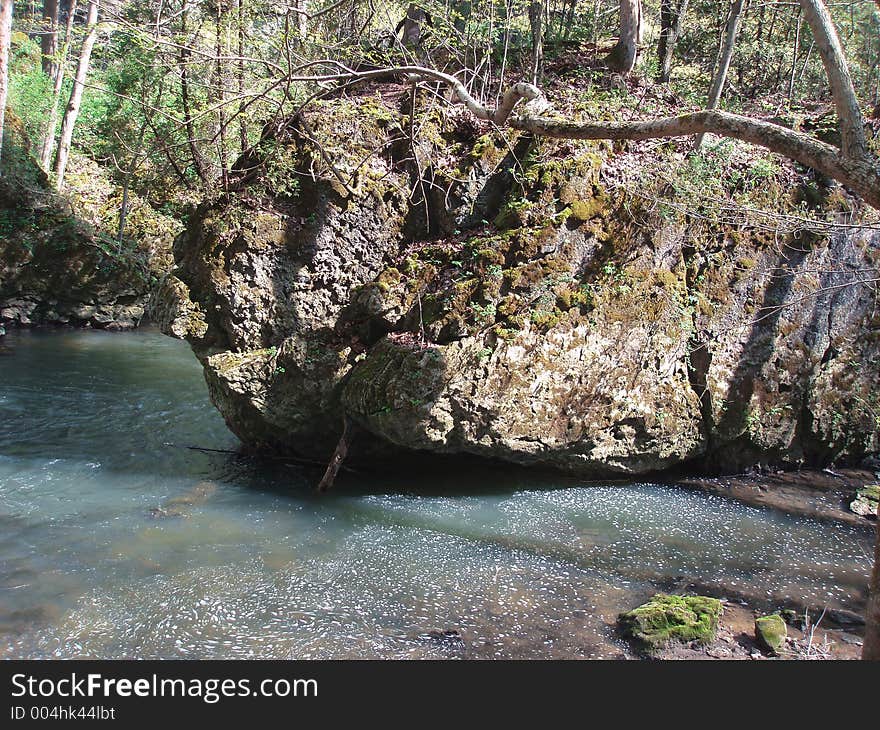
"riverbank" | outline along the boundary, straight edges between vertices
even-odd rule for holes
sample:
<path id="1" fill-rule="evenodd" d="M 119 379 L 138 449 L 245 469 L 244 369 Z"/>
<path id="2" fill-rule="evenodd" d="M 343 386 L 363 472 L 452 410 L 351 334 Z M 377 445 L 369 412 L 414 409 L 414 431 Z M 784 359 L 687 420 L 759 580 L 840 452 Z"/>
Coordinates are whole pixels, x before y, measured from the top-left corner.
<path id="1" fill-rule="evenodd" d="M 813 519 L 840 522 L 858 527 L 873 527 L 876 516 L 863 516 L 852 511 L 850 505 L 856 499 L 858 490 L 868 485 L 875 484 L 880 480 L 880 472 L 869 468 L 827 468 L 823 469 L 804 469 L 788 471 L 776 470 L 762 472 L 757 470 L 742 474 L 718 477 L 706 477 L 694 476 L 677 479 L 671 482 L 679 486 L 718 495 L 758 507 L 766 507 Z"/>

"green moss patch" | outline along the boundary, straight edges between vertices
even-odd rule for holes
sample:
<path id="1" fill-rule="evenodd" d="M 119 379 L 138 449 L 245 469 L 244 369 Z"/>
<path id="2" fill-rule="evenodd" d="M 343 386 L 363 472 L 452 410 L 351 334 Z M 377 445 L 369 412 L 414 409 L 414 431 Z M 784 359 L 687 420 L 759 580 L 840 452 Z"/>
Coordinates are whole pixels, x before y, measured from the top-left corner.
<path id="1" fill-rule="evenodd" d="M 779 652 L 784 645 L 787 637 L 787 628 L 784 620 L 780 614 L 773 614 L 766 616 L 760 617 L 755 620 L 755 634 L 759 645 L 763 648 L 775 654 Z"/>
<path id="2" fill-rule="evenodd" d="M 711 642 L 715 637 L 722 612 L 721 602 L 717 599 L 701 596 L 684 596 L 657 594 L 651 600 L 635 609 L 619 615 L 618 622 L 623 635 L 636 641 L 650 651 L 660 650 L 674 640 L 686 643 L 695 642 L 703 644 Z"/>

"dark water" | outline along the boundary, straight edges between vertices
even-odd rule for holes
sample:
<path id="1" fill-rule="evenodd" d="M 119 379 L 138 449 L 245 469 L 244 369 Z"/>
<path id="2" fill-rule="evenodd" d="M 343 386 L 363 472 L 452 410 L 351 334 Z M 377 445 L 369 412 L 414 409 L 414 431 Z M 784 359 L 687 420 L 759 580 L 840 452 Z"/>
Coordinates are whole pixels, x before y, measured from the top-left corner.
<path id="1" fill-rule="evenodd" d="M 869 534 L 747 507 L 721 498 L 649 484 L 581 486 L 571 480 L 488 468 L 461 475 L 415 474 L 411 477 L 346 476 L 331 495 L 316 497 L 310 489 L 321 475 L 290 465 L 187 450 L 186 445 L 235 450 L 237 443 L 209 402 L 200 370 L 186 345 L 149 331 L 130 334 L 66 332 L 8 334 L 0 369 L 0 657 L 598 657 L 619 655 L 624 648 L 613 635 L 614 617 L 656 590 L 652 582 L 681 575 L 773 596 L 854 608 L 863 601 L 871 554 Z"/>

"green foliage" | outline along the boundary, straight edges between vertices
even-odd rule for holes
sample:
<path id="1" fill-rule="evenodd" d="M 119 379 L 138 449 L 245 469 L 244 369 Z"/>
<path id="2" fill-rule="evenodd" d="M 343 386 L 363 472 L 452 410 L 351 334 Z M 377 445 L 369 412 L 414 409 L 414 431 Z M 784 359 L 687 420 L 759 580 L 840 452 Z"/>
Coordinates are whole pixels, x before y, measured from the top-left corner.
<path id="1" fill-rule="evenodd" d="M 45 130 L 45 122 L 51 100 L 51 82 L 40 69 L 40 49 L 37 43 L 20 33 L 16 33 L 17 39 L 13 41 L 9 90 L 8 106 L 13 109 L 22 122 L 22 131 L 29 141 L 35 143 L 41 140 Z"/>

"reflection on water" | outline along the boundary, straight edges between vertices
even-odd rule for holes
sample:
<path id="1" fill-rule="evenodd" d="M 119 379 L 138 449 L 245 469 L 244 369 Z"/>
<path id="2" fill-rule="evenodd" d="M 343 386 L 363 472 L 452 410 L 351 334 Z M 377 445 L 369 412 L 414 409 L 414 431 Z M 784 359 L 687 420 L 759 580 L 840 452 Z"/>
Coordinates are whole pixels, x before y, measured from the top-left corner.
<path id="1" fill-rule="evenodd" d="M 572 486 L 572 480 L 487 468 L 468 471 L 467 476 L 347 476 L 331 494 L 317 498 L 310 489 L 320 475 L 281 463 L 259 463 L 226 454 L 187 450 L 186 445 L 235 450 L 237 444 L 209 402 L 198 365 L 185 345 L 153 333 L 11 333 L 6 344 L 15 352 L 0 361 L 0 657 L 601 657 L 621 653 L 612 628 L 615 616 L 652 592 L 652 581 L 681 575 L 815 603 L 856 607 L 863 601 L 871 551 L 869 534 L 744 506 L 715 497 L 653 485 Z"/>

